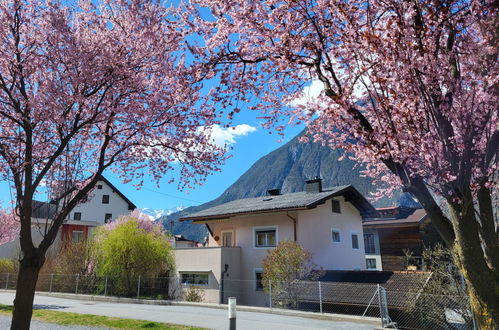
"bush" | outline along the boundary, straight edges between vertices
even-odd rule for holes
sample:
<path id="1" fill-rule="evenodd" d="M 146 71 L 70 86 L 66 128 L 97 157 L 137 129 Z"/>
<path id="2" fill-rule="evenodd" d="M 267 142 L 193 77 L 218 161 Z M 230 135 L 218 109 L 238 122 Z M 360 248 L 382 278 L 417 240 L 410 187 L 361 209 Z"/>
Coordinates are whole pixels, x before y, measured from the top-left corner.
<path id="1" fill-rule="evenodd" d="M 204 292 L 201 288 L 194 286 L 189 286 L 187 290 L 184 294 L 184 297 L 185 301 L 192 302 L 202 302 L 204 297 Z"/>
<path id="2" fill-rule="evenodd" d="M 18 267 L 18 263 L 16 260 L 10 259 L 0 258 L 0 273 L 17 273 Z"/>
<path id="3" fill-rule="evenodd" d="M 312 254 L 295 241 L 284 241 L 279 243 L 275 249 L 269 251 L 263 262 L 262 284 L 266 292 L 272 292 L 273 301 L 290 308 L 296 308 L 298 303 L 297 297 L 299 290 L 296 285 L 297 281 L 303 280 L 314 281 L 321 277 L 323 273 L 312 261 Z M 273 286 L 270 291 L 269 284 Z"/>
<path id="4" fill-rule="evenodd" d="M 115 284 L 116 294 L 130 296 L 136 294 L 137 286 L 137 280 L 139 276 L 146 277 L 171 276 L 174 272 L 175 266 L 173 252 L 162 226 L 142 217 L 138 212 L 132 212 L 132 214 L 124 216 L 109 224 L 96 229 L 92 245 L 93 255 L 97 257 L 95 271 L 98 276 L 115 276 Z"/>

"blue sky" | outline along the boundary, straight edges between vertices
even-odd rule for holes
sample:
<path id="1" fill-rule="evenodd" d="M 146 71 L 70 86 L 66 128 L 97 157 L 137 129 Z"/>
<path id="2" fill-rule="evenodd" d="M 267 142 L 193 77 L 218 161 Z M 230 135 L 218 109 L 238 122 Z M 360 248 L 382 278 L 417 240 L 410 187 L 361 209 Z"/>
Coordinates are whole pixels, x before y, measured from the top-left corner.
<path id="1" fill-rule="evenodd" d="M 138 191 L 130 184 L 124 185 L 111 173 L 106 176 L 111 181 L 140 208 L 163 209 L 169 209 L 179 206 L 187 206 L 198 205 L 211 200 L 217 197 L 234 182 L 261 157 L 278 148 L 298 134 L 304 127 L 288 127 L 285 131 L 283 142 L 279 143 L 279 136 L 273 131 L 271 135 L 268 130 L 260 127 L 260 120 L 256 118 L 260 113 L 252 111 L 241 112 L 232 125 L 239 128 L 235 130 L 221 130 L 216 134 L 220 142 L 224 137 L 233 140 L 229 143 L 232 148 L 229 152 L 232 156 L 222 168 L 220 172 L 216 172 L 210 175 L 202 186 L 197 186 L 188 192 L 177 191 L 177 184 L 168 184 L 166 178 L 161 181 L 159 189 L 154 182 L 145 182 L 143 188 Z M 247 134 L 237 135 L 238 132 Z"/>

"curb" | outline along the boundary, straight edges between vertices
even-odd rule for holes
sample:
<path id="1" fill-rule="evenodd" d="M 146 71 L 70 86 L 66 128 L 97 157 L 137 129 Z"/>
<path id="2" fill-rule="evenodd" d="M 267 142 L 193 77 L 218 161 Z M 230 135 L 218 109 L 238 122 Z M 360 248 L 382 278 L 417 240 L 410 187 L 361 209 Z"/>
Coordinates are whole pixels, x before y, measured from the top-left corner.
<path id="1" fill-rule="evenodd" d="M 223 309 L 227 310 L 228 304 L 201 303 L 191 302 L 184 302 L 164 300 L 154 300 L 118 297 L 65 293 L 57 293 L 41 292 L 37 291 L 35 295 L 68 299 L 90 301 L 117 303 L 139 304 L 173 306 L 182 306 L 201 307 L 217 309 Z M 237 305 L 237 311 L 248 312 L 254 312 L 307 318 L 321 320 L 351 322 L 371 325 L 376 328 L 381 328 L 381 320 L 378 318 L 339 314 L 319 313 L 300 311 L 280 309 L 264 307 L 248 306 Z M 15 293 L 15 290 L 0 290 L 0 292 L 10 292 Z"/>

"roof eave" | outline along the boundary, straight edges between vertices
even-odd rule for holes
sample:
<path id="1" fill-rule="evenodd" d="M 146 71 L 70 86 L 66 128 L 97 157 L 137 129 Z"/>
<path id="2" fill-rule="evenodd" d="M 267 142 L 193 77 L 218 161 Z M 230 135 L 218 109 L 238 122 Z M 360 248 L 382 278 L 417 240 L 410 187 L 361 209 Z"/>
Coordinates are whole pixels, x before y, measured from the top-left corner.
<path id="1" fill-rule="evenodd" d="M 195 223 L 204 223 L 204 221 L 221 220 L 226 220 L 231 218 L 240 216 L 253 215 L 273 213 L 278 213 L 288 211 L 292 211 L 308 209 L 308 206 L 301 206 L 299 207 L 289 208 L 285 208 L 266 210 L 251 211 L 245 212 L 235 213 L 231 213 L 216 215 L 207 216 L 191 217 L 188 216 L 180 218 L 179 221 L 192 221 Z"/>

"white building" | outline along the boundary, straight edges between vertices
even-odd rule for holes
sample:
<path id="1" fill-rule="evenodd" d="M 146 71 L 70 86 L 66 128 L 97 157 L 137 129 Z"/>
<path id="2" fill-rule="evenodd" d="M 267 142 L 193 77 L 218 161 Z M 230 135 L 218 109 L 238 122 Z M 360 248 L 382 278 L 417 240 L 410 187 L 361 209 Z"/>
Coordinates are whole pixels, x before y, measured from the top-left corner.
<path id="1" fill-rule="evenodd" d="M 62 241 L 70 241 L 77 242 L 86 238 L 89 234 L 92 228 L 106 223 L 130 212 L 136 208 L 134 204 L 110 182 L 102 176 L 97 183 L 95 188 L 89 195 L 86 201 L 76 206 L 68 215 L 68 217 L 60 229 L 59 234 L 53 246 L 57 246 Z M 34 200 L 33 205 L 32 230 L 33 243 L 37 244 L 41 241 L 46 227 L 50 226 L 51 219 L 58 207 L 57 203 L 47 203 Z M 0 245 L 0 258 L 17 258 L 20 250 L 19 239 L 2 245 Z"/>
<path id="2" fill-rule="evenodd" d="M 265 306 L 268 300 L 267 296 L 263 293 L 261 284 L 262 262 L 269 250 L 274 248 L 282 241 L 296 241 L 312 254 L 313 262 L 322 270 L 366 270 L 362 222 L 362 215 L 374 211 L 370 203 L 352 186 L 334 187 L 322 190 L 321 179 L 307 181 L 306 191 L 282 195 L 278 190 L 270 190 L 267 196 L 237 200 L 189 215 L 180 220 L 191 220 L 195 223 L 205 224 L 210 232 L 208 248 L 175 249 L 175 254 L 181 282 L 186 285 L 194 284 L 205 289 L 205 301 L 212 302 L 226 301 L 227 294 L 235 295 L 242 304 Z"/>

